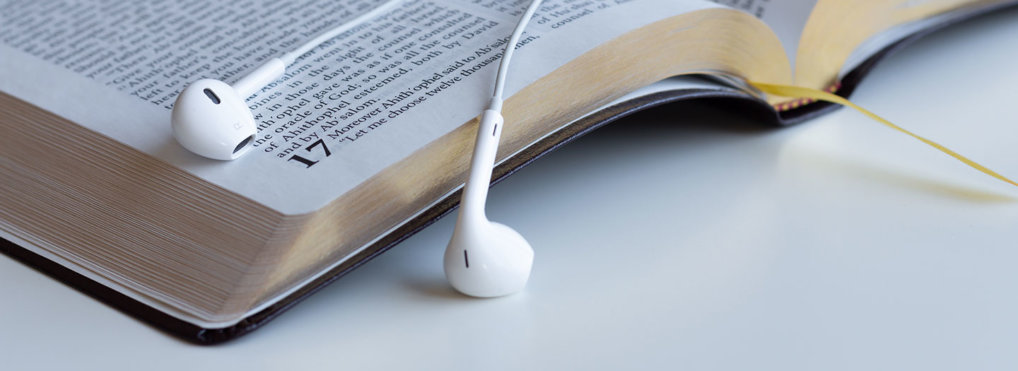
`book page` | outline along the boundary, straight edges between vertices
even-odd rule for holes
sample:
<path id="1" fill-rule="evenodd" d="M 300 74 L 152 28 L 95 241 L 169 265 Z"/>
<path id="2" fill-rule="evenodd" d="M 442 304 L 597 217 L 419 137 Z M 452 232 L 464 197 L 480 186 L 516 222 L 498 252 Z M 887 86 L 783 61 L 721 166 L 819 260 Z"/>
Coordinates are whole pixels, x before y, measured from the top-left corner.
<path id="1" fill-rule="evenodd" d="M 717 3 L 747 12 L 760 19 L 770 27 L 778 37 L 784 48 L 793 70 L 795 69 L 795 63 L 798 45 L 807 21 L 814 7 L 819 0 L 712 0 Z"/>
<path id="2" fill-rule="evenodd" d="M 507 37 L 528 2 L 524 0 L 406 0 L 390 12 L 354 28 L 311 51 L 287 69 L 286 75 L 247 100 L 259 126 L 254 148 L 242 159 L 228 162 L 209 160 L 188 152 L 174 141 L 170 128 L 170 111 L 178 92 L 190 82 L 208 77 L 231 83 L 267 59 L 286 53 L 304 42 L 383 3 L 379 0 L 301 1 L 178 2 L 165 0 L 131 1 L 52 1 L 9 1 L 0 3 L 0 90 L 6 92 L 186 170 L 206 180 L 287 214 L 312 212 L 378 172 L 473 118 L 484 108 L 492 90 L 494 75 Z M 535 15 L 519 45 L 506 86 L 508 96 L 603 42 L 654 21 L 716 5 L 700 0 L 548 0 Z"/>

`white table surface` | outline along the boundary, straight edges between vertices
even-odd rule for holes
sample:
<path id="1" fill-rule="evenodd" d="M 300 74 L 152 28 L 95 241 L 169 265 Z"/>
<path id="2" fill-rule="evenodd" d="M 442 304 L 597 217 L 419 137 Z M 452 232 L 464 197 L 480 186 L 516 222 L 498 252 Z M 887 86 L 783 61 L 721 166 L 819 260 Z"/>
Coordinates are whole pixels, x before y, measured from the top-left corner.
<path id="1" fill-rule="evenodd" d="M 795 127 L 774 130 L 721 110 L 694 104 L 656 111 L 610 125 L 534 163 L 493 189 L 489 209 L 491 218 L 517 228 L 535 247 L 537 258 L 530 285 L 524 293 L 500 299 L 471 300 L 450 291 L 441 272 L 441 255 L 454 221 L 446 218 L 310 298 L 260 330 L 218 347 L 198 347 L 171 338 L 7 257 L 0 258 L 0 359 L 2 369 L 301 369 L 678 369 L 929 370 L 1018 369 L 1018 189 L 984 176 L 946 156 L 846 109 Z M 1018 11 L 1011 10 L 947 29 L 897 54 L 880 65 L 853 96 L 858 104 L 1018 179 Z"/>

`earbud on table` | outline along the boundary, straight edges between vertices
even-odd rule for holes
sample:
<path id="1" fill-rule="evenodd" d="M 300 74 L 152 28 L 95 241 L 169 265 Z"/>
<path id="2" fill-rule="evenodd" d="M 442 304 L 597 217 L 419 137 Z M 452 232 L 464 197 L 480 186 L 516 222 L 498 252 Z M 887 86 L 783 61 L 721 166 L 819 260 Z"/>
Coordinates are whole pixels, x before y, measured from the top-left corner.
<path id="1" fill-rule="evenodd" d="M 453 235 L 444 253 L 444 268 L 447 279 L 454 288 L 464 294 L 477 297 L 494 297 L 508 295 L 521 291 L 528 281 L 533 261 L 534 252 L 528 242 L 512 228 L 488 220 L 485 214 L 485 203 L 504 121 L 501 111 L 508 67 L 517 44 L 528 22 L 543 0 L 531 0 L 530 4 L 520 19 L 506 44 L 496 77 L 494 91 L 487 108 L 481 115 L 468 178 L 463 190 L 459 214 Z"/>
<path id="2" fill-rule="evenodd" d="M 482 115 L 478 129 L 477 138 L 471 162 L 471 172 L 464 188 L 459 214 L 454 232 L 444 254 L 444 268 L 447 279 L 454 288 L 464 294 L 477 297 L 494 297 L 508 295 L 522 290 L 529 279 L 534 253 L 530 245 L 519 233 L 505 225 L 489 221 L 485 214 L 485 206 L 488 189 L 503 124 L 501 113 L 488 109 Z"/>

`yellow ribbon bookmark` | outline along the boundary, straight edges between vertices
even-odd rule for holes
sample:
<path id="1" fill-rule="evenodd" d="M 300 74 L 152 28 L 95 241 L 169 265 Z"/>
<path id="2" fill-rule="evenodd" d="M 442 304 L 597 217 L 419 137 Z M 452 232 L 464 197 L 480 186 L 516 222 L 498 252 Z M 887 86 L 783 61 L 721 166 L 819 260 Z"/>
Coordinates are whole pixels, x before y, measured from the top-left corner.
<path id="1" fill-rule="evenodd" d="M 1018 183 L 1007 178 L 982 165 L 955 152 L 942 145 L 906 130 L 855 104 L 846 99 L 834 94 L 814 89 L 784 85 L 779 85 L 755 82 L 748 83 L 764 93 L 780 96 L 798 98 L 805 98 L 825 101 L 850 107 L 879 122 L 886 126 L 912 137 L 945 153 L 971 167 L 997 179 L 1018 187 Z"/>

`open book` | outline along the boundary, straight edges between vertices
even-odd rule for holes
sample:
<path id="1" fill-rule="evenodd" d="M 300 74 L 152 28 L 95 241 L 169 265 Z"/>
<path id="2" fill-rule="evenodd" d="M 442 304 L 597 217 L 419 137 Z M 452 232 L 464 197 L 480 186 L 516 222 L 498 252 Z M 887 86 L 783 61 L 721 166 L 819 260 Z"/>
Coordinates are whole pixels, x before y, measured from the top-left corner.
<path id="1" fill-rule="evenodd" d="M 380 0 L 202 3 L 154 0 L 143 2 L 0 2 L 0 232 L 0 250 L 160 328 L 193 342 L 216 343 L 251 331 L 331 281 L 374 257 L 454 208 L 466 175 L 478 114 L 487 102 L 501 51 L 527 0 L 408 0 L 393 11 L 354 28 L 302 57 L 283 78 L 247 100 L 260 127 L 251 153 L 237 161 L 223 162 L 197 157 L 179 146 L 170 134 L 169 113 L 177 94 L 188 82 L 207 77 L 230 82 L 270 58 L 376 6 Z M 877 59 L 905 41 L 953 21 L 1014 3 L 1010 1 L 656 0 L 546 0 L 524 35 L 510 70 L 504 113 L 506 121 L 493 180 L 502 178 L 572 138 L 635 110 L 676 100 L 706 97 L 741 99 L 779 125 L 798 122 L 832 108 L 826 104 L 764 96 L 745 84 L 746 80 L 819 88 L 847 96 Z"/>

